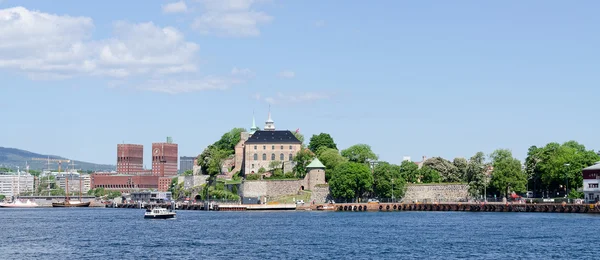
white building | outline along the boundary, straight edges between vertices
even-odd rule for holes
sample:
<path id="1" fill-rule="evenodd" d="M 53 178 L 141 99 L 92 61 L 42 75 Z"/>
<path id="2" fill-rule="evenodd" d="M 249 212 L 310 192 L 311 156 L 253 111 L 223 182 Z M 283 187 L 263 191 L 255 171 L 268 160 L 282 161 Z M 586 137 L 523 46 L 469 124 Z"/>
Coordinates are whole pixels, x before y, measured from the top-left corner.
<path id="1" fill-rule="evenodd" d="M 22 193 L 30 192 L 34 192 L 34 176 L 21 171 L 20 175 L 14 172 L 5 173 L 7 172 L 2 172 L 0 175 L 0 195 L 3 195 L 7 197 L 15 196 Z"/>
<path id="2" fill-rule="evenodd" d="M 66 191 L 67 177 L 68 179 L 69 193 L 74 192 L 79 192 L 81 185 L 81 193 L 86 194 L 91 188 L 91 180 L 90 175 L 86 174 L 81 174 L 74 172 L 76 173 L 61 173 L 56 175 L 56 182 L 58 186 L 62 189 Z M 81 183 L 80 181 L 81 178 Z"/>
<path id="3" fill-rule="evenodd" d="M 583 186 L 584 198 L 587 203 L 594 203 L 600 201 L 600 163 L 595 164 L 582 170 L 583 178 Z"/>

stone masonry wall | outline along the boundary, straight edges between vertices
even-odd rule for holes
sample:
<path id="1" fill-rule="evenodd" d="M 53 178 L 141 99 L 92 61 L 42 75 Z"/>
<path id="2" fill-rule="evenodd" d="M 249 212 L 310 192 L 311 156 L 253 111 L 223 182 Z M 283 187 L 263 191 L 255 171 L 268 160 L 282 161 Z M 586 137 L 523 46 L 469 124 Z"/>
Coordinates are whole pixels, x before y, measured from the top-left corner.
<path id="1" fill-rule="evenodd" d="M 403 201 L 407 203 L 412 202 L 450 202 L 465 201 L 468 199 L 469 195 L 468 191 L 469 187 L 467 184 L 463 184 L 441 185 L 436 184 L 426 185 L 412 185 L 408 184 Z"/>
<path id="2" fill-rule="evenodd" d="M 239 190 L 239 195 L 242 197 L 275 197 L 284 195 L 295 194 L 300 190 L 302 186 L 306 186 L 304 180 L 264 180 L 262 181 L 244 181 L 241 186 Z"/>
<path id="3" fill-rule="evenodd" d="M 332 198 L 330 196 L 329 186 L 327 185 L 320 185 L 313 188 L 310 200 L 311 204 L 313 201 L 318 204 L 323 203 L 325 203 Z"/>

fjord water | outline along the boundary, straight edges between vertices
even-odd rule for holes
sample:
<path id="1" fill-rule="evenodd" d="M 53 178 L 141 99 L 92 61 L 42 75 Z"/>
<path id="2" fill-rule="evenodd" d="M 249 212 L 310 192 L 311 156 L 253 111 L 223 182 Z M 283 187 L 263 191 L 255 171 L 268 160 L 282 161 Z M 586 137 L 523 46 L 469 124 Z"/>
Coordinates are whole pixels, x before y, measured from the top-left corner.
<path id="1" fill-rule="evenodd" d="M 176 220 L 143 220 L 143 210 L 135 209 L 74 208 L 70 209 L 43 208 L 39 209 L 0 209 L 0 226 L 2 241 L 0 245 L 0 259 L 225 259 L 405 259 L 409 258 L 440 259 L 466 258 L 471 259 L 598 259 L 592 242 L 600 229 L 600 216 L 584 214 L 435 212 L 227 212 L 179 211 Z"/>

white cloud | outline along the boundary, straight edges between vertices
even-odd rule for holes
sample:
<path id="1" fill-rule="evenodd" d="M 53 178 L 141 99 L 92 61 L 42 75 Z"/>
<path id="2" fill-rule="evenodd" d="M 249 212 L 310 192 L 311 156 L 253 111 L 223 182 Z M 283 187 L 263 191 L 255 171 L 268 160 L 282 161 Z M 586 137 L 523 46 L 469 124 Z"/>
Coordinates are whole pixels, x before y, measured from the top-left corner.
<path id="1" fill-rule="evenodd" d="M 212 90 L 228 90 L 232 85 L 243 83 L 243 81 L 224 77 L 217 77 L 209 76 L 204 78 L 196 80 L 151 80 L 137 87 L 140 89 L 158 92 L 173 94 Z"/>
<path id="2" fill-rule="evenodd" d="M 0 10 L 0 68 L 19 70 L 31 73 L 52 73 L 70 76 L 82 74 L 121 77 L 139 74 L 159 73 L 163 74 L 196 71 L 195 57 L 199 48 L 197 44 L 185 41 L 183 34 L 176 29 L 171 27 L 162 28 L 150 23 L 133 24 L 124 22 L 118 22 L 114 24 L 114 38 L 94 41 L 90 39 L 91 32 L 94 27 L 91 18 L 63 16 L 32 11 L 20 7 Z"/>
<path id="3" fill-rule="evenodd" d="M 249 77 L 253 77 L 255 76 L 254 72 L 247 68 L 240 68 L 234 67 L 231 71 L 231 75 L 234 76 Z"/>
<path id="4" fill-rule="evenodd" d="M 151 23 L 138 23 L 118 22 L 114 23 L 112 37 L 104 39 L 92 40 L 91 36 L 94 26 L 92 19 L 87 17 L 76 17 L 32 11 L 22 7 L 0 9 L 0 69 L 5 69 L 24 72 L 31 80 L 59 80 L 79 76 L 93 76 L 119 80 L 120 85 L 127 85 L 128 80 L 137 80 L 150 78 L 142 89 L 172 93 L 217 89 L 226 89 L 235 84 L 243 82 L 243 78 L 253 75 L 249 69 L 234 68 L 230 74 L 224 77 L 210 76 L 181 81 L 174 80 L 173 75 L 197 73 L 197 66 L 199 46 L 195 43 L 187 41 L 180 31 L 172 27 L 161 27 Z"/>
<path id="5" fill-rule="evenodd" d="M 308 92 L 295 94 L 284 94 L 280 92 L 276 96 L 270 97 L 264 97 L 264 101 L 270 104 L 281 104 L 300 103 L 309 102 L 327 99 L 331 98 L 330 94 L 312 92 Z"/>
<path id="6" fill-rule="evenodd" d="M 179 1 L 181 2 L 168 3 L 170 4 L 163 5 L 162 9 L 164 13 L 182 13 L 187 12 L 187 6 L 185 2 L 183 1 Z"/>
<path id="7" fill-rule="evenodd" d="M 283 70 L 285 71 L 281 71 L 278 75 L 279 77 L 284 78 L 294 78 L 295 76 L 295 72 L 288 70 Z"/>
<path id="8" fill-rule="evenodd" d="M 252 10 L 253 5 L 261 1 L 251 0 L 199 0 L 202 4 L 204 8 L 203 14 L 194 20 L 192 27 L 203 34 L 215 34 L 220 36 L 243 37 L 257 36 L 260 35 L 259 25 L 269 23 L 273 20 L 273 17 L 263 12 Z"/>

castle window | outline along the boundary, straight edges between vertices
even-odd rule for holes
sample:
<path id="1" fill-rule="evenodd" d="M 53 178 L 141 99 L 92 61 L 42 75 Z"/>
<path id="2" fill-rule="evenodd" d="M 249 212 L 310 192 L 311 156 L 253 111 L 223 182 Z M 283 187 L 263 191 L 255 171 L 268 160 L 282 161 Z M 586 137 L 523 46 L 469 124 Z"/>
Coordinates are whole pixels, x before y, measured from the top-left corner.
<path id="1" fill-rule="evenodd" d="M 284 148 L 282 144 L 280 148 L 282 151 Z"/>
<path id="2" fill-rule="evenodd" d="M 257 150 L 257 146 L 255 144 L 254 149 L 255 150 Z"/>
<path id="3" fill-rule="evenodd" d="M 254 168 L 254 164 L 253 165 L 252 163 L 251 168 Z"/>
<path id="4" fill-rule="evenodd" d="M 280 155 L 280 161 L 283 161 L 284 159 L 284 155 L 282 152 Z"/>
<path id="5" fill-rule="evenodd" d="M 266 153 L 263 153 L 262 158 L 262 160 L 267 160 L 267 156 Z"/>
<path id="6" fill-rule="evenodd" d="M 272 146 L 272 150 L 275 150 L 275 146 L 273 144 Z"/>
<path id="7" fill-rule="evenodd" d="M 263 146 L 263 150 L 266 150 L 266 146 L 264 144 Z"/>
<path id="8" fill-rule="evenodd" d="M 254 154 L 253 158 L 254 160 L 258 160 L 258 155 L 256 154 Z"/>
<path id="9" fill-rule="evenodd" d="M 291 146 L 290 144 L 289 149 L 292 150 L 292 145 Z"/>
<path id="10" fill-rule="evenodd" d="M 293 160 L 293 156 L 290 152 L 289 157 L 289 161 L 292 161 Z"/>
<path id="11" fill-rule="evenodd" d="M 274 161 L 275 160 L 275 156 L 274 152 L 271 156 L 271 160 Z"/>

